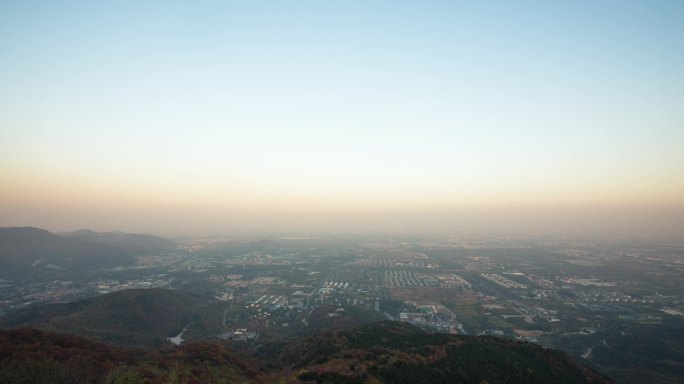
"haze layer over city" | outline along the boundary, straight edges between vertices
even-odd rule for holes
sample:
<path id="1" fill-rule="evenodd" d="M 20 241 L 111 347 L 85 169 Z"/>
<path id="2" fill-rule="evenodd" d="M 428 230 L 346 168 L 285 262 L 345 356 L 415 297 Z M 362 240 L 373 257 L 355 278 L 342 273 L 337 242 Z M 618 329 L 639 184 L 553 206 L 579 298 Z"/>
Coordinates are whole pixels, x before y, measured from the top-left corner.
<path id="1" fill-rule="evenodd" d="M 87 228 L 178 235 L 326 231 L 332 232 L 531 231 L 595 231 L 681 235 L 684 200 L 683 97 L 682 5 L 678 2 L 576 2 L 560 4 L 492 2 L 484 4 L 461 2 L 348 2 L 329 4 L 310 2 L 246 4 L 212 2 L 78 3 L 4 2 L 1 7 L 0 120 L 0 225 L 36 225 L 57 231 Z"/>
<path id="2" fill-rule="evenodd" d="M 154 1 L 84 2 L 0 1 L 0 383 L 272 383 L 472 383 L 684 383 L 684 1 L 542 1 L 380 1 Z"/>

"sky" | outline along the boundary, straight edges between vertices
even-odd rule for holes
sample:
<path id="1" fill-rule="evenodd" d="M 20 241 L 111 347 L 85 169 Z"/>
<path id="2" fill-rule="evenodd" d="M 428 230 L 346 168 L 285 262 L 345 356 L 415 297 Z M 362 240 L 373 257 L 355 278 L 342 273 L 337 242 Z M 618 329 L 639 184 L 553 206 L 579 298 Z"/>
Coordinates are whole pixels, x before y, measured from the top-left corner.
<path id="1" fill-rule="evenodd" d="M 595 231 L 684 235 L 684 22 L 684 1 L 338 1 L 0 1 L 0 226 L 36 226 L 56 231 L 87 228 L 167 234 L 223 234 L 257 232 L 528 231 Z"/>

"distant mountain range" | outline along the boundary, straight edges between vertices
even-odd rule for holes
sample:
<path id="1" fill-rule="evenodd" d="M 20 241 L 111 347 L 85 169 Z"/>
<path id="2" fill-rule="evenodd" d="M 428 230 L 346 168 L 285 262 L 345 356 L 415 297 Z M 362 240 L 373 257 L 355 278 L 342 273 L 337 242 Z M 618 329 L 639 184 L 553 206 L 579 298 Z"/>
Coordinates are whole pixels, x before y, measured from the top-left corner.
<path id="1" fill-rule="evenodd" d="M 610 379 L 572 361 L 566 354 L 531 344 L 495 338 L 427 333 L 407 324 L 395 322 L 383 322 L 352 329 L 331 331 L 293 342 L 270 344 L 257 349 L 237 349 L 228 342 L 210 341 L 156 349 L 127 349 L 74 336 L 35 330 L 27 328 L 0 332 L 0 383 L 13 383 L 279 383 L 538 383 L 612 383 Z"/>
<path id="2" fill-rule="evenodd" d="M 27 227 L 1 227 L 0 232 L 0 267 L 45 266 L 54 268 L 107 267 L 134 264 L 137 256 L 166 251 L 174 247 L 174 243 L 170 240 L 155 236 L 118 233 L 101 233 L 85 230 L 60 236 L 39 228 Z"/>
<path id="3" fill-rule="evenodd" d="M 91 243 L 106 245 L 123 248 L 133 253 L 146 254 L 171 250 L 176 247 L 176 243 L 169 239 L 163 238 L 158 236 L 142 234 L 135 234 L 119 232 L 97 232 L 87 229 L 83 229 L 78 231 L 69 233 L 61 234 L 65 237 Z"/>

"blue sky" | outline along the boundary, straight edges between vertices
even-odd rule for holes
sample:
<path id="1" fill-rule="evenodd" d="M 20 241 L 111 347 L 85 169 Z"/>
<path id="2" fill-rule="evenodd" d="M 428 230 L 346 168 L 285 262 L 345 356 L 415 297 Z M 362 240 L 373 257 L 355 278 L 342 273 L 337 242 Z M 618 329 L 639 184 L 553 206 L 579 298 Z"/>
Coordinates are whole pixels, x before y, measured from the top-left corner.
<path id="1" fill-rule="evenodd" d="M 131 224 L 103 208 L 115 201 L 119 211 L 180 209 L 175 217 L 213 207 L 227 216 L 239 208 L 244 215 L 254 212 L 267 218 L 270 211 L 401 210 L 453 210 L 480 207 L 607 205 L 684 206 L 684 43 L 684 5 L 681 1 L 465 2 L 448 1 L 242 2 L 73 2 L 1 1 L 0 12 L 0 175 L 7 187 L 0 197 L 6 225 L 33 220 L 57 227 L 65 209 L 85 203 L 98 211 L 99 224 L 111 219 L 117 227 Z"/>

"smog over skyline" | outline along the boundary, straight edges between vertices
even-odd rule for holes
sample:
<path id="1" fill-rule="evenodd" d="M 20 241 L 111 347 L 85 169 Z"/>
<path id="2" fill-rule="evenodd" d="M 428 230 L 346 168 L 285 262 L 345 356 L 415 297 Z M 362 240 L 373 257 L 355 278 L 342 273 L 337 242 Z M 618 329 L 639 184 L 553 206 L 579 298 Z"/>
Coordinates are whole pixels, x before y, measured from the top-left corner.
<path id="1" fill-rule="evenodd" d="M 451 232 L 460 231 L 540 232 L 684 236 L 684 3 L 679 1 L 529 2 L 256 2 L 5 2 L 0 8 L 0 226 L 36 226 L 59 232 L 86 228 L 174 235 L 277 233 Z"/>

